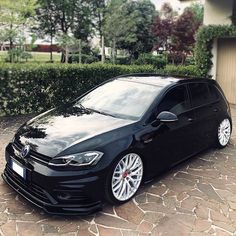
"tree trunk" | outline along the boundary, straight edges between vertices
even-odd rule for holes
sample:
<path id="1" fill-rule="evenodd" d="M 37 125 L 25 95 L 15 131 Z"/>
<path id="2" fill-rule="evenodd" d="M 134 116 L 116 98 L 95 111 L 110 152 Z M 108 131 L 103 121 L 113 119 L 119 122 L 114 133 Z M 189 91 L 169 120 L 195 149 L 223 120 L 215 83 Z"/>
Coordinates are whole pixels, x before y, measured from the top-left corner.
<path id="1" fill-rule="evenodd" d="M 79 39 L 79 64 L 83 63 L 82 62 L 82 48 L 81 39 Z"/>
<path id="2" fill-rule="evenodd" d="M 104 40 L 104 36 L 102 36 L 101 39 L 101 51 L 102 49 L 101 56 L 101 61 L 103 65 L 105 62 L 105 49 Z"/>
<path id="3" fill-rule="evenodd" d="M 113 39 L 112 53 L 112 63 L 115 64 L 116 62 L 116 39 Z"/>
<path id="4" fill-rule="evenodd" d="M 13 40 L 11 36 L 9 40 L 10 42 L 10 46 L 9 51 L 10 49 L 10 63 L 13 63 L 14 60 L 12 52 L 13 46 Z M 10 23 L 10 29 L 12 33 L 12 31 L 13 25 L 11 24 Z"/>
<path id="5" fill-rule="evenodd" d="M 67 45 L 65 48 L 65 63 L 69 63 L 68 62 L 69 52 L 68 54 L 69 50 Z"/>
<path id="6" fill-rule="evenodd" d="M 51 28 L 50 41 L 50 61 L 52 64 L 53 60 L 53 56 L 52 43 L 53 39 L 52 30 Z"/>

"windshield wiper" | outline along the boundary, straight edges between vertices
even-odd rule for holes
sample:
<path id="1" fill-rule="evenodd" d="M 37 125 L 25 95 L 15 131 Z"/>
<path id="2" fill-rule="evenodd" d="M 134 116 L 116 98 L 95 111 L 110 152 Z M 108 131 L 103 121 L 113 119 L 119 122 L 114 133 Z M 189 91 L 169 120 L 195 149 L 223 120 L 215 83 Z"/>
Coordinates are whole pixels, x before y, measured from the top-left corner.
<path id="1" fill-rule="evenodd" d="M 81 109 L 85 110 L 89 110 L 88 109 L 84 107 L 81 103 L 77 103 L 79 104 L 75 104 L 78 105 Z"/>
<path id="2" fill-rule="evenodd" d="M 95 109 L 90 108 L 86 108 L 87 110 L 97 113 L 104 115 L 109 116 L 116 118 L 117 118 L 117 117 L 111 114 L 105 112 L 99 111 Z"/>

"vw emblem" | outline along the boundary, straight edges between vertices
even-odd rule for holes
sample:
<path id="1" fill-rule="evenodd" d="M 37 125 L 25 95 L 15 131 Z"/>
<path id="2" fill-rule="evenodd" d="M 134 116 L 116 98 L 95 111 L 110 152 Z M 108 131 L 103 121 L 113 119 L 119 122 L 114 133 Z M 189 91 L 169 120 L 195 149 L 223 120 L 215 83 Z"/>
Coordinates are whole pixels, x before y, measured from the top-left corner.
<path id="1" fill-rule="evenodd" d="M 28 145 L 27 145 L 23 147 L 20 153 L 20 155 L 23 159 L 24 158 L 28 155 L 30 150 L 30 146 Z"/>

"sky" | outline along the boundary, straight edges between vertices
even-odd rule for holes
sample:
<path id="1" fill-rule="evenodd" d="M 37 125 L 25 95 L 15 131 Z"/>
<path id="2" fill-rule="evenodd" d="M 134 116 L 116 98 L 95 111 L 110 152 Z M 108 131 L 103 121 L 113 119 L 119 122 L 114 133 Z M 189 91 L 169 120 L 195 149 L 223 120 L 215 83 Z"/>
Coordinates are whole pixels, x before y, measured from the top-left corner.
<path id="1" fill-rule="evenodd" d="M 178 11 L 182 11 L 187 5 L 191 4 L 191 1 L 180 2 L 179 0 L 151 0 L 155 5 L 157 10 L 160 10 L 161 6 L 166 2 L 170 3 L 174 10 Z M 202 2 L 203 4 L 204 0 L 196 0 L 196 2 Z"/>
<path id="2" fill-rule="evenodd" d="M 160 8 L 163 4 L 163 3 L 167 2 L 171 3 L 171 4 L 174 9 L 178 8 L 178 5 L 179 1 L 177 0 L 151 0 L 156 6 L 157 9 L 161 9 Z"/>

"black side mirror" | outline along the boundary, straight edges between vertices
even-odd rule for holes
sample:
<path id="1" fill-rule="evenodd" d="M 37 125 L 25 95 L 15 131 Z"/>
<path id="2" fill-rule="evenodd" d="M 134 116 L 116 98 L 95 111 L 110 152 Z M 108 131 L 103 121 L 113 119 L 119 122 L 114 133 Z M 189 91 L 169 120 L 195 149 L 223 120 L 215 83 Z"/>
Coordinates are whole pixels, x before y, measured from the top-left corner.
<path id="1" fill-rule="evenodd" d="M 178 121 L 178 117 L 173 113 L 166 111 L 161 112 L 157 117 L 156 120 L 163 123 L 167 123 L 174 122 Z"/>

